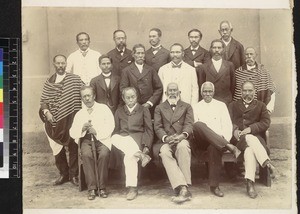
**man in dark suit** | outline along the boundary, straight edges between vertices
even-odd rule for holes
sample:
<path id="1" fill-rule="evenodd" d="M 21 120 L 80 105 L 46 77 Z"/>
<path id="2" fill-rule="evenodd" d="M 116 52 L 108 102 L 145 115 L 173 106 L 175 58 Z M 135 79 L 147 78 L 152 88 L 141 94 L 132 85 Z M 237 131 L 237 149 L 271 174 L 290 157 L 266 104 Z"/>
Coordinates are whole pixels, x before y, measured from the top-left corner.
<path id="1" fill-rule="evenodd" d="M 145 53 L 145 63 L 151 66 L 158 72 L 159 68 L 164 65 L 170 62 L 170 56 L 169 51 L 160 44 L 162 33 L 160 29 L 156 28 L 152 28 L 149 33 L 149 42 L 151 46 Z"/>
<path id="2" fill-rule="evenodd" d="M 138 94 L 138 103 L 139 103 L 150 110 L 150 112 L 154 112 L 155 107 L 160 100 L 163 92 L 163 87 L 160 79 L 157 73 L 154 68 L 144 63 L 145 57 L 145 48 L 142 44 L 138 44 L 133 47 L 133 52 L 134 62 L 123 70 L 122 73 L 120 85 L 121 92 L 124 88 L 129 87 L 136 87 Z"/>
<path id="3" fill-rule="evenodd" d="M 197 69 L 198 75 L 198 84 L 201 85 L 205 82 L 208 81 L 213 83 L 215 87 L 215 93 L 214 98 L 227 104 L 228 105 L 232 100 L 235 87 L 235 80 L 234 65 L 230 62 L 221 58 L 223 54 L 225 45 L 223 41 L 217 39 L 212 41 L 210 49 L 212 57 L 210 61 L 202 65 Z"/>
<path id="4" fill-rule="evenodd" d="M 122 30 L 116 30 L 113 34 L 113 38 L 116 45 L 116 48 L 115 48 L 107 53 L 108 56 L 112 59 L 113 67 L 113 73 L 114 73 L 119 76 L 121 76 L 121 72 L 122 70 L 133 62 L 132 54 L 131 50 L 127 49 L 126 46 L 126 35 L 124 31 Z"/>
<path id="5" fill-rule="evenodd" d="M 240 150 L 244 151 L 245 177 L 247 184 L 247 193 L 250 198 L 257 198 L 257 193 L 254 187 L 256 166 L 256 161 L 263 167 L 268 167 L 271 173 L 271 176 L 274 177 L 274 172 L 275 168 L 271 163 L 270 159 L 268 155 L 269 151 L 266 145 L 265 138 L 265 131 L 269 128 L 270 124 L 270 116 L 267 109 L 265 104 L 262 102 L 254 99 L 255 92 L 255 88 L 252 82 L 247 81 L 242 84 L 242 99 L 232 102 L 229 106 L 229 111 L 232 119 L 233 125 L 233 141 Z"/>
<path id="6" fill-rule="evenodd" d="M 193 29 L 188 32 L 189 42 L 190 40 L 190 46 L 184 50 L 184 61 L 195 68 L 209 61 L 210 57 L 210 53 L 205 49 L 200 46 L 200 42 L 202 38 L 202 34 L 200 30 L 196 29 Z"/>
<path id="7" fill-rule="evenodd" d="M 234 65 L 234 69 L 236 69 L 243 65 L 245 62 L 244 52 L 244 48 L 242 44 L 236 40 L 232 38 L 231 34 L 233 30 L 233 28 L 230 22 L 228 21 L 223 21 L 220 23 L 220 27 L 219 32 L 221 36 L 222 41 L 225 43 L 224 57 L 223 58 L 228 61 L 231 61 Z"/>
<path id="8" fill-rule="evenodd" d="M 192 133 L 193 119 L 193 113 L 191 105 L 180 100 L 180 92 L 176 83 L 169 83 L 166 89 L 167 100 L 156 107 L 154 121 L 154 129 L 159 141 L 158 143 L 154 145 L 153 154 L 158 158 L 160 156 L 168 176 L 171 185 L 175 192 L 175 196 L 171 200 L 176 203 L 181 203 L 189 200 L 192 196 L 187 187 L 191 184 L 191 173 L 190 169 L 191 165 L 191 151 L 188 139 Z"/>
<path id="9" fill-rule="evenodd" d="M 126 180 L 126 187 L 128 187 L 127 200 L 132 200 L 136 198 L 138 194 L 137 184 L 138 180 L 138 166 L 137 162 L 140 160 L 142 163 L 142 167 L 145 167 L 151 159 L 147 154 L 152 145 L 153 137 L 153 131 L 151 117 L 148 108 L 144 107 L 137 102 L 137 92 L 135 88 L 131 87 L 127 87 L 122 90 L 122 97 L 126 105 L 119 107 L 115 113 L 115 124 L 116 124 L 114 134 L 111 139 L 112 144 L 118 149 L 124 153 L 124 160 Z"/>
<path id="10" fill-rule="evenodd" d="M 103 55 L 99 57 L 99 65 L 102 71 L 102 73 L 96 77 L 95 77 L 91 80 L 90 85 L 94 90 L 96 95 L 95 100 L 96 102 L 105 104 L 110 108 L 113 113 L 115 112 L 119 104 L 120 98 L 120 91 L 119 89 L 120 77 L 115 74 L 112 74 L 112 60 L 109 56 L 105 55 Z"/>

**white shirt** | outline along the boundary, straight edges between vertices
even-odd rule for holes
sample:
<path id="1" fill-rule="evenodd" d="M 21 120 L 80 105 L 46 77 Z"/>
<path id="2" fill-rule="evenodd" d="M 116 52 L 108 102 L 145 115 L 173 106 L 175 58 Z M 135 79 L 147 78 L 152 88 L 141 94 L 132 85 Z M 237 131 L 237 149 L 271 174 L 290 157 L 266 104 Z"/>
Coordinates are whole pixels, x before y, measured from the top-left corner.
<path id="1" fill-rule="evenodd" d="M 65 78 L 66 74 L 65 72 L 63 75 L 61 75 L 57 73 L 56 72 L 56 76 L 55 83 L 59 83 L 60 82 Z"/>
<path id="2" fill-rule="evenodd" d="M 247 70 L 250 70 L 256 67 L 256 65 L 251 66 L 247 65 L 245 66 L 247 66 Z"/>
<path id="3" fill-rule="evenodd" d="M 126 105 L 126 106 L 131 114 L 132 112 L 136 106 L 138 104 L 136 103 L 131 109 L 130 107 Z"/>
<path id="4" fill-rule="evenodd" d="M 155 47 L 153 45 L 152 47 L 153 49 L 157 49 L 153 51 L 154 56 L 157 52 L 158 52 L 161 47 L 161 44 L 159 44 L 159 45 Z"/>
<path id="5" fill-rule="evenodd" d="M 74 118 L 74 120 L 69 132 L 71 137 L 74 138 L 76 143 L 78 143 L 79 138 L 83 137 L 86 133 L 86 131 L 82 132 L 83 125 L 89 121 L 91 119 L 91 123 L 97 134 L 96 136 L 97 140 L 98 140 L 110 149 L 111 149 L 111 135 L 115 127 L 115 124 L 114 117 L 111 111 L 106 105 L 97 103 L 95 102 L 93 106 L 92 107 L 93 111 L 89 114 L 87 110 L 88 109 L 83 103 L 83 106 L 81 110 L 77 112 Z"/>
<path id="6" fill-rule="evenodd" d="M 207 103 L 203 100 L 192 106 L 194 114 L 194 122 L 198 122 L 199 121 L 204 123 L 217 134 L 224 137 L 229 142 L 232 136 L 232 129 L 233 129 L 231 120 L 227 107 L 223 102 L 214 99 L 209 103 Z"/>
<path id="7" fill-rule="evenodd" d="M 67 72 L 73 73 L 79 75 L 82 81 L 87 85 L 89 85 L 91 79 L 97 76 L 101 73 L 101 69 L 100 69 L 98 60 L 101 55 L 99 52 L 93 50 L 88 48 L 86 52 L 86 56 L 83 56 L 82 51 L 79 49 L 76 51 L 70 54 L 67 60 L 67 64 L 66 71 Z"/>
<path id="8" fill-rule="evenodd" d="M 225 44 L 227 47 L 228 45 L 231 41 L 232 38 L 230 37 L 228 42 L 227 42 L 222 39 L 222 40 Z"/>
<path id="9" fill-rule="evenodd" d="M 212 57 L 212 62 L 217 72 L 219 72 L 220 69 L 222 64 L 222 59 L 218 60 L 214 60 Z"/>
<path id="10" fill-rule="evenodd" d="M 194 56 L 199 47 L 199 45 L 195 48 L 194 48 L 191 46 L 190 48 L 192 52 L 192 53 Z"/>
<path id="11" fill-rule="evenodd" d="M 110 83 L 110 78 L 106 78 L 104 79 L 107 87 L 109 87 Z M 102 74 L 103 76 L 107 77 L 111 76 L 111 72 L 107 74 L 103 73 Z"/>
<path id="12" fill-rule="evenodd" d="M 142 73 L 143 67 L 143 63 L 142 65 L 138 64 L 135 62 L 135 64 L 138 69 L 140 73 Z"/>

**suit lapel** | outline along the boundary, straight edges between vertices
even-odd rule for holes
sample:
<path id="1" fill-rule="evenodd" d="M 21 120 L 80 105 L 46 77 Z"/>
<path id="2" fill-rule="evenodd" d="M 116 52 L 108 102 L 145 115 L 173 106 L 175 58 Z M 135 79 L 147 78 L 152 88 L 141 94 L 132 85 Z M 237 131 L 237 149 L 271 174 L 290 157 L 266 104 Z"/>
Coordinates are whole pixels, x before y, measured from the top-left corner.
<path id="1" fill-rule="evenodd" d="M 135 64 L 136 63 L 132 63 L 130 66 L 130 70 L 131 74 L 137 78 L 138 79 L 140 79 L 141 75 L 138 69 Z"/>
<path id="2" fill-rule="evenodd" d="M 102 75 L 100 73 L 98 80 L 98 82 L 101 87 L 105 92 L 106 90 L 106 84 L 104 79 Z"/>
<path id="3" fill-rule="evenodd" d="M 143 78 L 150 72 L 149 67 L 144 64 L 143 67 L 141 75 L 140 73 L 140 78 L 138 79 L 142 79 Z"/>
<path id="4" fill-rule="evenodd" d="M 117 83 L 116 78 L 118 78 L 114 75 L 111 76 L 110 87 L 112 92 L 115 86 L 116 86 L 116 81 Z"/>
<path id="5" fill-rule="evenodd" d="M 167 118 L 172 118 L 174 113 L 168 101 L 167 100 L 163 103 L 162 108 L 162 112 L 166 119 Z M 170 123 L 172 121 L 171 119 Z"/>
<path id="6" fill-rule="evenodd" d="M 120 54 L 119 55 L 121 56 L 120 61 L 122 61 L 127 58 L 130 54 L 128 50 L 129 49 L 125 49 L 123 56 Z"/>
<path id="7" fill-rule="evenodd" d="M 236 48 L 236 44 L 233 38 L 232 39 L 229 45 L 228 56 L 227 60 L 231 58 Z"/>
<path id="8" fill-rule="evenodd" d="M 215 79 L 217 77 L 218 73 L 215 68 L 212 62 L 212 60 L 211 60 L 208 65 L 209 67 L 208 71 L 209 69 L 209 71 L 214 77 Z"/>
<path id="9" fill-rule="evenodd" d="M 177 103 L 176 107 L 172 116 L 171 123 L 172 124 L 176 122 L 182 115 L 184 111 L 183 106 L 182 100 L 181 102 L 180 99 Z"/>

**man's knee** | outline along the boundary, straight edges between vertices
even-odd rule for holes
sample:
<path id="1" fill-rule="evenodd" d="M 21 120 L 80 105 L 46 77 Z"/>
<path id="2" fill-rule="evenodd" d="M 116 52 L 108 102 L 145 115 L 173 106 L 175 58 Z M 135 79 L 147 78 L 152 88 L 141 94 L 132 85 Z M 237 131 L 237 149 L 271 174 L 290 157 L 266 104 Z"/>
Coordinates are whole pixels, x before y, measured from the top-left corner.
<path id="1" fill-rule="evenodd" d="M 169 145 L 170 144 L 164 144 L 160 149 L 160 154 L 159 152 L 160 157 L 164 158 L 165 157 L 172 157 L 172 154 L 171 149 Z"/>
<path id="2" fill-rule="evenodd" d="M 190 146 L 188 141 L 186 140 L 182 140 L 181 142 L 177 144 L 177 150 L 182 151 L 190 151 Z"/>
<path id="3" fill-rule="evenodd" d="M 207 127 L 208 126 L 204 123 L 199 121 L 193 124 L 193 131 L 196 132 L 201 131 Z"/>

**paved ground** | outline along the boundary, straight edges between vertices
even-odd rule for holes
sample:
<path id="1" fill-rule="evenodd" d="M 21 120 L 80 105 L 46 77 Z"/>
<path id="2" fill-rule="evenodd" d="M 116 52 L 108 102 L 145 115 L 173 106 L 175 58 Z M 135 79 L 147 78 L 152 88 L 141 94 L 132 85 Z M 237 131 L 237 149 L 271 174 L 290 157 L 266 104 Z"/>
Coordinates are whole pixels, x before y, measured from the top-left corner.
<path id="1" fill-rule="evenodd" d="M 291 163 L 292 151 L 285 149 L 271 149 L 271 157 L 279 173 L 277 177 L 273 182 L 271 187 L 266 187 L 259 183 L 255 186 L 259 194 L 258 198 L 254 200 L 247 197 L 245 188 L 244 179 L 240 178 L 235 181 L 229 180 L 225 174 L 222 177 L 221 188 L 225 194 L 225 198 L 219 198 L 212 195 L 209 190 L 205 176 L 205 168 L 200 166 L 193 169 L 193 185 L 190 189 L 193 195 L 192 200 L 181 205 L 173 204 L 171 198 L 173 192 L 166 178 L 151 180 L 144 179 L 142 185 L 139 189 L 139 195 L 137 199 L 130 202 L 126 201 L 124 185 L 118 180 L 112 179 L 108 187 L 109 193 L 109 198 L 105 199 L 96 198 L 94 201 L 87 201 L 87 191 L 79 192 L 70 182 L 60 186 L 51 186 L 57 175 L 57 171 L 54 165 L 54 159 L 50 152 L 50 149 L 46 141 L 39 139 L 30 139 L 34 141 L 27 141 L 23 142 L 23 205 L 24 209 L 37 208 L 45 209 L 65 208 L 110 209 L 119 208 L 142 209 L 146 208 L 171 209 L 236 209 L 240 208 L 259 209 L 289 209 L 292 203 L 291 194 L 291 176 L 292 178 Z"/>

